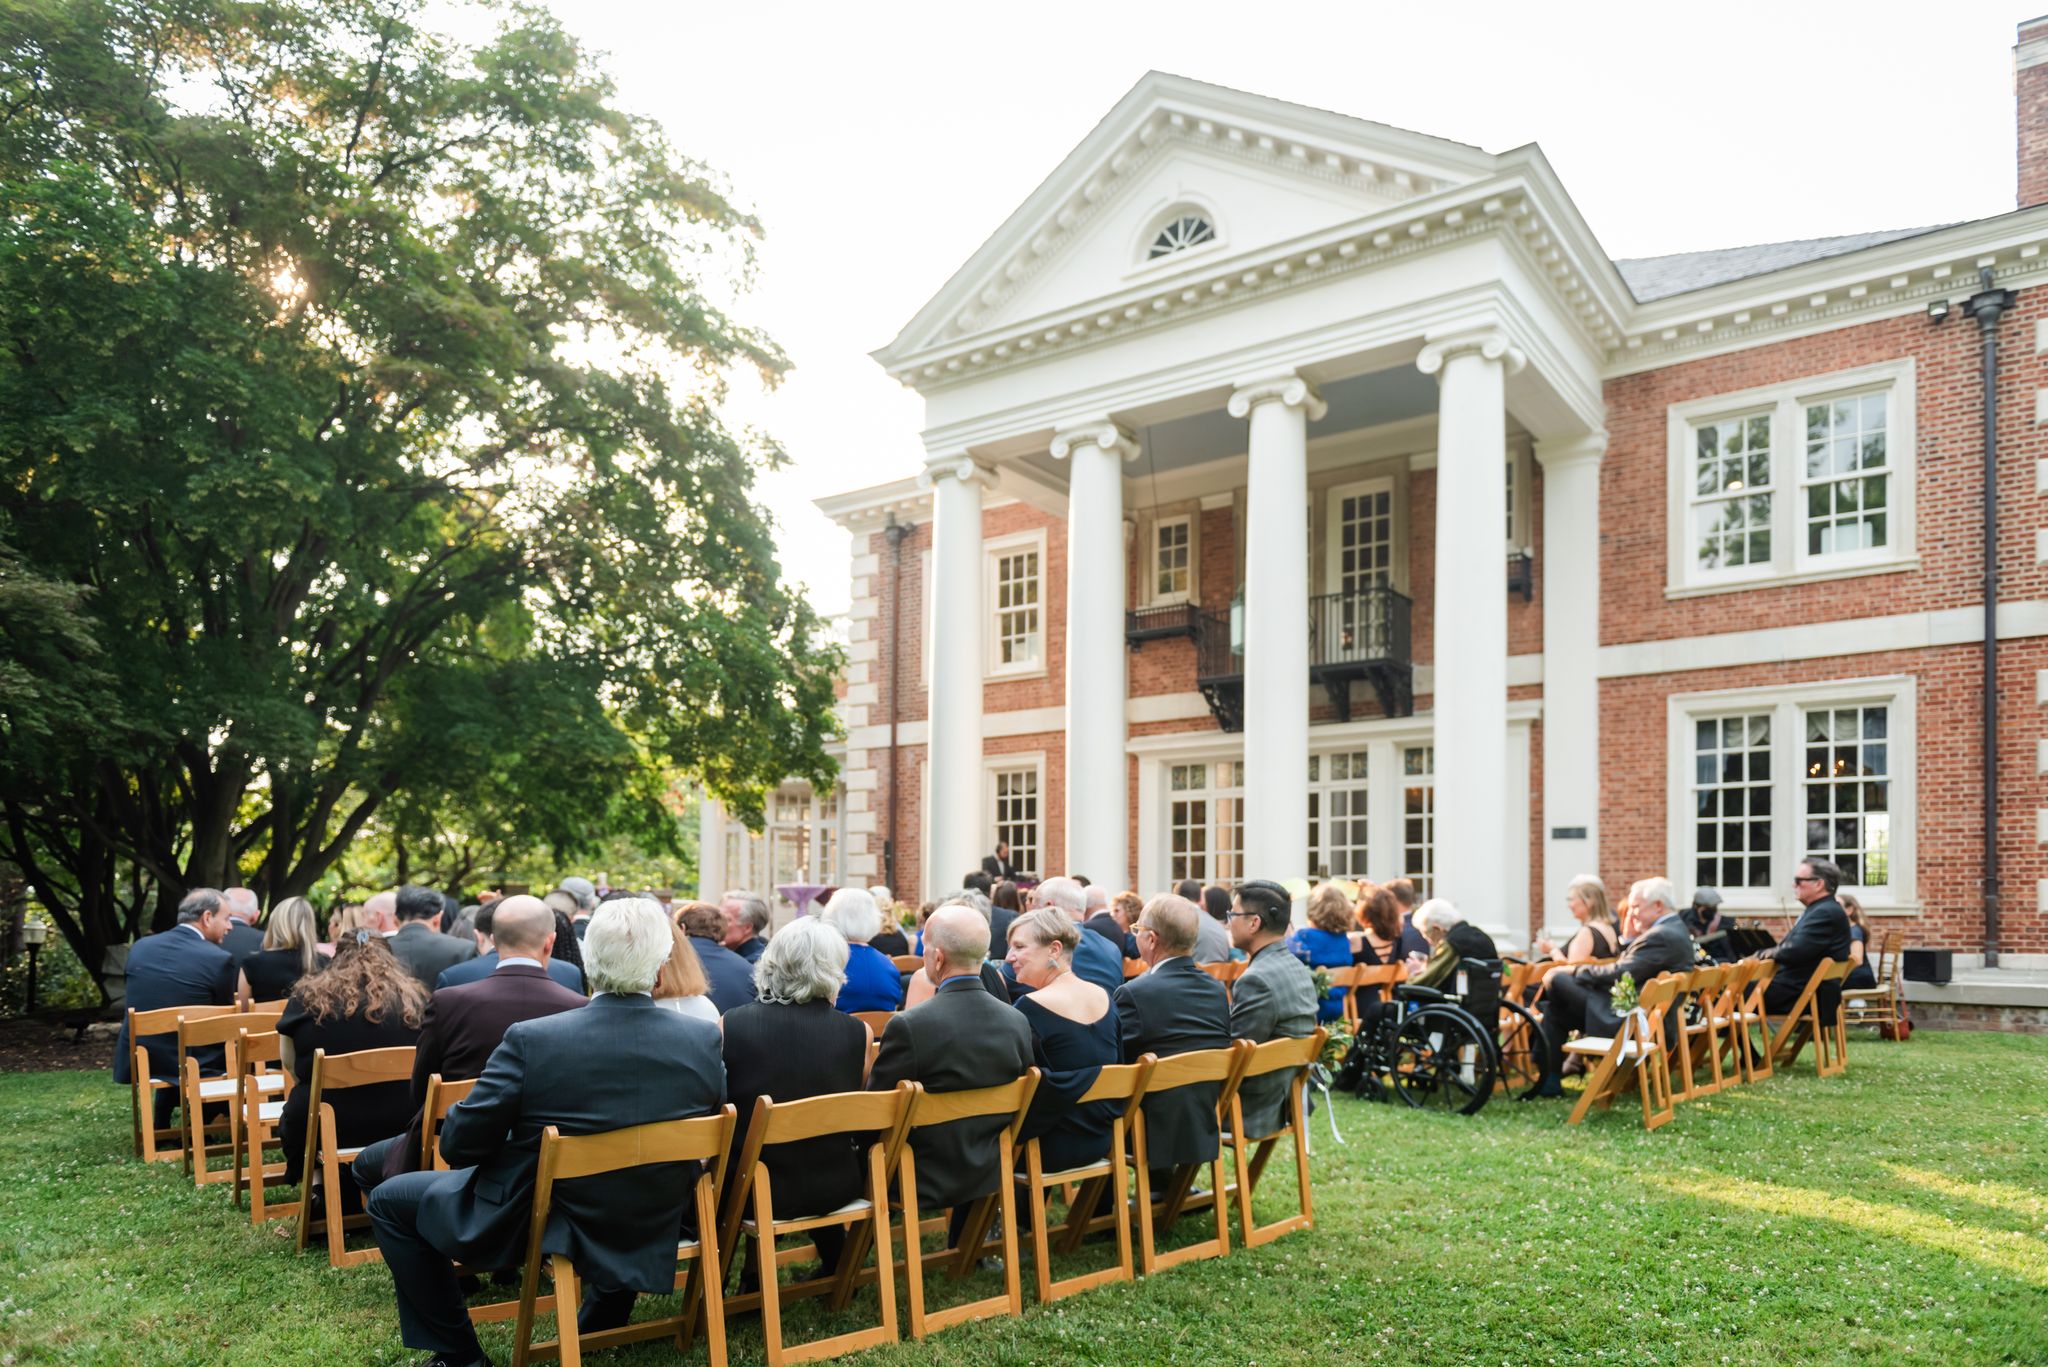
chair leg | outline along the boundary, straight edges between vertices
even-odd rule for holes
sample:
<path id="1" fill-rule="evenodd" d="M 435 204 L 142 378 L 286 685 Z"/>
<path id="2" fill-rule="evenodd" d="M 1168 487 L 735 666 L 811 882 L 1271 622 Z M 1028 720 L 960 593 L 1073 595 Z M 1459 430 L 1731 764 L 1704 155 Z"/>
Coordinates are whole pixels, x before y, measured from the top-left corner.
<path id="1" fill-rule="evenodd" d="M 1150 1183 L 1150 1174 L 1146 1151 L 1143 1116 L 1141 1112 L 1136 1121 L 1138 1138 L 1136 1148 L 1136 1206 L 1139 1229 L 1139 1247 L 1140 1271 L 1150 1277 L 1157 1269 L 1157 1256 Z M 1125 1200 L 1123 1191 L 1112 1193 L 1114 1200 Z"/>
<path id="2" fill-rule="evenodd" d="M 905 1244 L 905 1262 L 911 1337 L 921 1341 L 926 1335 L 922 1247 L 915 1178 L 915 1156 L 910 1146 L 906 1143 L 901 1150 L 898 1184 L 902 1203 Z M 877 1219 L 885 1220 L 889 1217 L 885 1208 L 877 1212 Z"/>
<path id="3" fill-rule="evenodd" d="M 1034 1139 L 1026 1145 L 1026 1184 L 1031 1215 L 1036 1299 L 1041 1306 L 1052 1301 L 1050 1255 L 1049 1218 L 1043 1176 L 1042 1158 L 1039 1143 Z M 1079 1196 L 1077 1191 L 1068 1203 L 1069 1221 L 1073 1218 L 1073 1199 Z"/>
<path id="4" fill-rule="evenodd" d="M 697 1288 L 686 1293 L 677 1339 L 678 1353 L 687 1352 L 691 1332 L 695 1322 L 695 1311 L 701 1300 L 706 1328 L 708 1367 L 728 1367 L 722 1263 L 715 1247 L 718 1212 L 711 1193 L 711 1180 L 708 1174 L 698 1184 L 698 1213 L 700 1236 L 700 1251 L 692 1274 L 697 1283 Z"/>
<path id="5" fill-rule="evenodd" d="M 324 1222 L 327 1238 L 330 1266 L 338 1268 L 346 1265 L 346 1227 L 340 1181 L 337 1126 L 331 1108 L 323 1104 L 321 1116 L 321 1171 L 326 1209 Z"/>
<path id="6" fill-rule="evenodd" d="M 550 1255 L 554 1276 L 559 1361 L 566 1367 L 581 1367 L 581 1346 L 577 1318 L 582 1298 L 579 1276 L 570 1259 L 562 1255 Z"/>

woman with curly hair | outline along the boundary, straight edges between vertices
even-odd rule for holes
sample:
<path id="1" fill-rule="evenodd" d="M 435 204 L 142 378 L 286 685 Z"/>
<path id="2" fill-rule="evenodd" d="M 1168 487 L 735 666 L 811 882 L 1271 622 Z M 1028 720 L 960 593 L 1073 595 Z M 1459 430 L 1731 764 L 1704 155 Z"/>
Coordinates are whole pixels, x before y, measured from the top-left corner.
<path id="1" fill-rule="evenodd" d="M 378 933 L 361 927 L 338 941 L 332 962 L 324 970 L 302 977 L 294 986 L 278 1026 L 281 1060 L 298 1082 L 286 1099 L 281 1121 L 287 1183 L 300 1183 L 306 1136 L 308 1094 L 316 1049 L 331 1055 L 416 1044 L 429 998 L 428 990 L 399 962 Z M 358 1148 L 407 1130 L 414 1108 L 408 1081 L 397 1081 L 340 1091 L 322 1101 L 334 1108 L 339 1145 Z M 343 1183 L 349 1193 L 356 1191 L 353 1183 Z"/>

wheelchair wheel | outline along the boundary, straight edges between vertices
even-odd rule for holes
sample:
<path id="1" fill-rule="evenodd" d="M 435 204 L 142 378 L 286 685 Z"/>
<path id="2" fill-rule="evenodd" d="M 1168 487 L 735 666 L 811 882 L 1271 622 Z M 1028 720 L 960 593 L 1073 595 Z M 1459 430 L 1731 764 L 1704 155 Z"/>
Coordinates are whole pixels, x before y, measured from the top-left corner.
<path id="1" fill-rule="evenodd" d="M 1537 1087 L 1548 1068 L 1549 1047 L 1536 1016 L 1526 1008 L 1503 1000 L 1500 1004 L 1500 1026 L 1498 1039 L 1499 1087 L 1512 1092 L 1524 1092 Z"/>
<path id="2" fill-rule="evenodd" d="M 1391 1070 L 1394 1090 L 1411 1108 L 1438 1108 L 1470 1116 L 1483 1107 L 1495 1088 L 1495 1046 L 1470 1015 L 1454 1007 L 1431 1006 L 1411 1014 L 1402 1024 L 1395 1041 Z"/>

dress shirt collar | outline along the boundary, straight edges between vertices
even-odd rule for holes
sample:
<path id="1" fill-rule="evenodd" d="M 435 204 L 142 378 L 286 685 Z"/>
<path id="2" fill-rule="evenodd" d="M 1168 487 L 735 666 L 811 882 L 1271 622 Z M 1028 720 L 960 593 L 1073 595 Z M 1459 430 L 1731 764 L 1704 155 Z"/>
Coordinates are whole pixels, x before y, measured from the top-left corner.
<path id="1" fill-rule="evenodd" d="M 526 956 L 500 956 L 493 970 L 515 965 L 537 968 L 545 967 L 538 959 Z"/>
<path id="2" fill-rule="evenodd" d="M 179 928 L 187 929 L 204 941 L 211 943 L 195 922 L 182 922 L 177 923 Z"/>

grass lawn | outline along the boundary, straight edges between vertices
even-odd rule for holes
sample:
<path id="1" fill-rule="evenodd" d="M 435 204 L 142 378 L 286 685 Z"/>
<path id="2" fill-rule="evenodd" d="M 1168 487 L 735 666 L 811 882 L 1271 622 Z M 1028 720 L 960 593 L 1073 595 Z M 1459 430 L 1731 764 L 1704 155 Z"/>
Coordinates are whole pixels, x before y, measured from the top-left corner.
<path id="1" fill-rule="evenodd" d="M 1347 1145 L 1332 1145 L 1325 1117 L 1315 1118 L 1316 1230 L 1040 1308 L 1018 1319 L 984 1322 L 848 1359 L 858 1363 L 1300 1363 L 2048 1363 L 2048 1039 L 1924 1031 L 1907 1045 L 1880 1044 L 1857 1032 L 1845 1078 L 1815 1079 L 1809 1054 L 1790 1074 L 1689 1107 L 1653 1136 L 1624 1108 L 1567 1131 L 1563 1104 L 1496 1101 L 1476 1118 L 1440 1117 L 1340 1097 L 1335 1111 Z M 336 1272 L 316 1253 L 293 1256 L 286 1224 L 253 1232 L 219 1186 L 197 1191 L 172 1164 L 145 1168 L 129 1159 L 127 1097 L 101 1074 L 0 1075 L 0 1367 L 29 1363 L 396 1363 L 415 1359 L 398 1344 L 387 1273 L 378 1264 Z M 1292 1167 L 1277 1161 L 1261 1193 L 1261 1219 L 1280 1213 Z M 761 1361 L 759 1334 L 751 1316 L 733 1326 L 733 1362 Z M 623 1364 L 675 1360 L 671 1345 L 658 1343 L 598 1358 Z M 995 1279 L 980 1273 L 964 1286 L 940 1284 L 938 1305 L 986 1293 Z M 509 1361 L 509 1333 L 494 1327 L 484 1342 L 500 1363 Z M 819 1332 L 814 1310 L 799 1308 L 789 1326 L 799 1336 Z"/>

